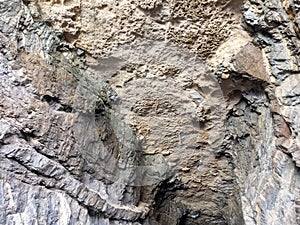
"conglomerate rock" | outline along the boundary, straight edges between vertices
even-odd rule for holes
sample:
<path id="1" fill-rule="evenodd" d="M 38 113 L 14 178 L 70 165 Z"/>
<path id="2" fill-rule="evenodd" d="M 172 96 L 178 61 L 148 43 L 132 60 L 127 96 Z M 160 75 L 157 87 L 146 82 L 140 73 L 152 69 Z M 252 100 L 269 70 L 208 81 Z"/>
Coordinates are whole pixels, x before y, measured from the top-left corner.
<path id="1" fill-rule="evenodd" d="M 300 167 L 299 65 L 299 30 L 300 2 L 296 0 L 201 0 L 197 1 L 133 0 L 86 0 L 0 0 L 0 171 L 0 224 L 40 225 L 89 224 L 176 225 L 189 224 L 276 225 L 300 223 Z"/>

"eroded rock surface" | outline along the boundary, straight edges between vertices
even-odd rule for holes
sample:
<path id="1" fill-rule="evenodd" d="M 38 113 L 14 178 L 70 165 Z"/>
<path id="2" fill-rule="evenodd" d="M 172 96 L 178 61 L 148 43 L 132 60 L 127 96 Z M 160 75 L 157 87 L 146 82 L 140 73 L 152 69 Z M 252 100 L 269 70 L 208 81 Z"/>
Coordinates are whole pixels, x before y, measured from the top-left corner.
<path id="1" fill-rule="evenodd" d="M 226 224 L 239 225 L 300 224 L 299 125 L 299 67 L 299 2 L 295 0 L 283 1 L 276 0 L 268 1 L 252 0 L 162 1 L 158 0 L 144 1 L 50 0 L 2 0 L 0 6 L 0 79 L 0 224 L 126 224 L 139 225 Z"/>

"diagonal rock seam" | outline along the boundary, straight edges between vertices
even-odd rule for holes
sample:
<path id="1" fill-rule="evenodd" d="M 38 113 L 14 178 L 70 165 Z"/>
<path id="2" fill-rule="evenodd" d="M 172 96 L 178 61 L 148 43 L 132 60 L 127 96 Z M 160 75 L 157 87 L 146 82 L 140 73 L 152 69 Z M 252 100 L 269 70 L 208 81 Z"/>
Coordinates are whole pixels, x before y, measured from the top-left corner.
<path id="1" fill-rule="evenodd" d="M 1 206 L 0 223 L 35 224 L 196 224 L 296 224 L 300 222 L 299 129 L 299 84 L 298 29 L 299 0 L 281 1 L 206 1 L 199 4 L 191 0 L 192 10 L 185 2 L 179 3 L 160 1 L 125 3 L 104 3 L 85 1 L 53 1 L 49 4 L 43 1 L 2 0 L 0 7 L 0 75 L 1 79 L 0 102 L 0 156 L 1 162 L 0 199 Z M 207 21 L 224 28 L 219 36 L 213 37 L 211 33 L 215 28 L 207 27 Z M 222 23 L 203 8 L 202 4 L 226 17 Z M 235 14 L 228 20 L 227 10 L 236 6 L 243 6 L 243 12 Z M 93 31 L 86 21 L 92 9 L 95 22 Z M 243 29 L 232 21 L 243 16 Z M 49 196 L 49 209 L 39 206 Z M 197 48 L 200 60 L 188 51 Z M 229 34 L 225 32 L 231 21 L 233 27 Z M 201 37 L 207 41 L 207 46 L 198 42 Z M 97 17 L 101 22 L 96 28 Z M 150 37 L 154 41 L 144 41 Z"/>

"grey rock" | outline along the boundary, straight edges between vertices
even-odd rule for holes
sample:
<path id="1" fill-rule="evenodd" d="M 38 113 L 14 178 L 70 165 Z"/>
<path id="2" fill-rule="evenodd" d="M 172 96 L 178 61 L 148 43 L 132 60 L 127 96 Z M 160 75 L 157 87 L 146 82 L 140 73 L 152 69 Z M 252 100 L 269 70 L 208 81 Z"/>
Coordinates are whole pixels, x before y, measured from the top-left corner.
<path id="1" fill-rule="evenodd" d="M 282 2 L 278 0 L 217 1 L 142 1 L 124 2 L 8 0 L 1 0 L 0 8 L 0 224 L 105 224 L 109 225 L 202 224 L 260 225 L 300 224 L 299 168 L 300 163 L 299 76 L 299 1 L 291 0 Z M 242 16 L 244 28 L 239 26 Z"/>

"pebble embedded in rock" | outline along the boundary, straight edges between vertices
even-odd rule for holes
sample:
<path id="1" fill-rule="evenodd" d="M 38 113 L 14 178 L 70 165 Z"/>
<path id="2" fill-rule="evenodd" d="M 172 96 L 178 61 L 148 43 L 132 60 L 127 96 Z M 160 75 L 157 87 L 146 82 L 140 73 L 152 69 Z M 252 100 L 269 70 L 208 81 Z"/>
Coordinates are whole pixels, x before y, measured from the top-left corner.
<path id="1" fill-rule="evenodd" d="M 191 169 L 187 167 L 183 167 L 182 169 L 181 167 L 181 171 L 185 172 L 189 172 L 190 170 Z"/>

